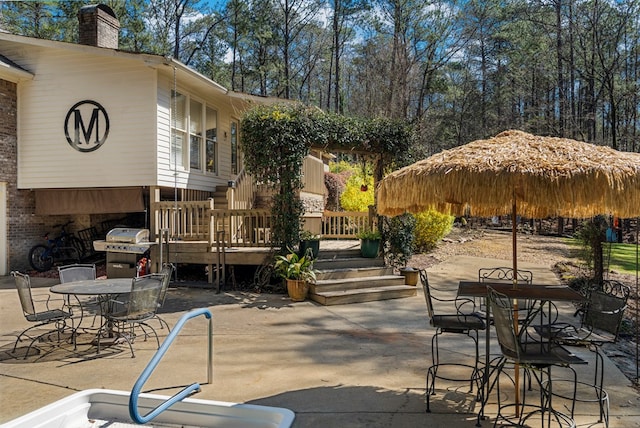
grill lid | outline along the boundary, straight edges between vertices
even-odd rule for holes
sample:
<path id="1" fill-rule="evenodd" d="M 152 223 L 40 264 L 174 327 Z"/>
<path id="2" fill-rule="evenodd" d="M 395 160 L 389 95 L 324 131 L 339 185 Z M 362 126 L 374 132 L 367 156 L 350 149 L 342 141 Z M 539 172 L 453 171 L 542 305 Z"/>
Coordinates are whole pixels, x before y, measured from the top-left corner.
<path id="1" fill-rule="evenodd" d="M 117 243 L 126 243 L 135 244 L 149 241 L 149 229 L 125 228 L 115 228 L 107 233 L 106 238 L 106 242 Z"/>

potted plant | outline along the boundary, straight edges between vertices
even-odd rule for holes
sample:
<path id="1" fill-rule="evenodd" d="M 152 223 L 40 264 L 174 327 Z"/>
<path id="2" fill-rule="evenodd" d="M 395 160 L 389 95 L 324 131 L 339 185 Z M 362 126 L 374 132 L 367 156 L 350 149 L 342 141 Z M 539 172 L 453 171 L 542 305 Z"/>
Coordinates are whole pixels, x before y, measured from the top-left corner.
<path id="1" fill-rule="evenodd" d="M 361 242 L 361 253 L 362 257 L 370 258 L 374 258 L 378 256 L 380 246 L 381 238 L 380 232 L 377 230 L 373 230 L 367 229 L 357 234 L 357 236 Z"/>
<path id="2" fill-rule="evenodd" d="M 318 257 L 320 244 L 320 235 L 315 234 L 307 230 L 303 230 L 300 232 L 299 243 L 299 249 L 298 254 L 302 256 L 307 253 L 307 249 L 311 249 L 312 253 L 312 258 L 314 259 Z"/>
<path id="3" fill-rule="evenodd" d="M 274 272 L 286 281 L 288 294 L 292 301 L 304 301 L 308 292 L 308 282 L 312 282 L 316 280 L 316 272 L 313 268 L 313 264 L 314 260 L 310 248 L 305 254 L 301 256 L 294 251 L 288 248 L 289 253 L 282 255 L 277 255 L 275 259 Z"/>
<path id="4" fill-rule="evenodd" d="M 417 285 L 419 277 L 419 270 L 411 267 L 406 267 L 413 254 L 415 246 L 416 219 L 412 214 L 406 213 L 392 218 L 384 217 L 383 230 L 385 234 L 385 257 L 389 265 L 398 269 L 401 275 L 404 276 L 406 285 Z"/>

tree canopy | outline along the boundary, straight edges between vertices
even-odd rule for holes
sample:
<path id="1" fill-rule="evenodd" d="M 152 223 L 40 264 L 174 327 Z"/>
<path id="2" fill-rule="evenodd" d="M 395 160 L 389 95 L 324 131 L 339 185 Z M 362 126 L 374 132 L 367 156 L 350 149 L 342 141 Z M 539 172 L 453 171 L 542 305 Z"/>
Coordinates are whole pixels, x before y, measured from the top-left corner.
<path id="1" fill-rule="evenodd" d="M 520 129 L 531 133 L 573 138 L 629 151 L 640 151 L 640 1 L 548 0 L 370 0 L 222 0 L 214 3 L 201 0 L 104 0 L 116 13 L 121 23 L 120 49 L 172 56 L 232 90 L 291 99 L 351 117 L 404 119 L 415 127 L 412 152 L 419 157 L 507 130 Z M 72 42 L 77 39 L 77 10 L 91 1 L 0 2 L 0 27 L 13 33 Z M 332 139 L 338 145 L 350 146 L 342 134 Z"/>

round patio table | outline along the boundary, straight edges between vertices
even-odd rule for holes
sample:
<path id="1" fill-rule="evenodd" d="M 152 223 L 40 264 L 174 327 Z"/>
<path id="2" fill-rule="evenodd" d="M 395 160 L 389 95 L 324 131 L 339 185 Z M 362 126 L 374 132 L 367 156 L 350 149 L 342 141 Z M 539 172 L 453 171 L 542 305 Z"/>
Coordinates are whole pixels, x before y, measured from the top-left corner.
<path id="1" fill-rule="evenodd" d="M 130 293 L 133 279 L 131 278 L 112 278 L 110 279 L 103 279 L 83 280 L 54 285 L 50 289 L 51 293 L 71 295 L 102 295 L 102 296 L 119 294 Z"/>
<path id="2" fill-rule="evenodd" d="M 86 296 L 93 295 L 98 296 L 101 311 L 100 315 L 105 318 L 106 312 L 111 310 L 110 305 L 104 303 L 108 302 L 114 296 L 131 293 L 133 278 L 112 278 L 110 279 L 100 279 L 82 280 L 54 285 L 49 289 L 52 293 L 77 296 L 81 295 Z M 109 338 L 114 338 L 113 325 L 108 322 L 106 330 Z M 76 329 L 79 329 L 84 317 L 84 309 L 80 300 L 79 300 L 81 311 L 80 320 Z M 101 334 L 99 329 L 98 334 Z"/>

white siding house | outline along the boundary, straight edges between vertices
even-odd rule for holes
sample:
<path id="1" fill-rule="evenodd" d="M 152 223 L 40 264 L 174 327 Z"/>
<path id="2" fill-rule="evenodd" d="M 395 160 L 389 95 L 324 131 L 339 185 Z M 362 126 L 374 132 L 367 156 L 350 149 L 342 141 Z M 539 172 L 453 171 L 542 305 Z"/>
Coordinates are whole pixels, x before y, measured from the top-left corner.
<path id="1" fill-rule="evenodd" d="M 116 217 L 132 213 L 148 213 L 149 199 L 157 194 L 151 189 L 160 189 L 160 195 L 184 190 L 183 195 L 206 196 L 236 180 L 242 165 L 232 167 L 232 159 L 241 159 L 241 153 L 232 154 L 232 128 L 238 138 L 239 120 L 244 111 L 253 105 L 277 100 L 234 93 L 172 58 L 117 50 L 118 21 L 110 23 L 112 46 L 95 41 L 93 46 L 39 39 L 0 32 L 0 101 L 2 105 L 0 144 L 3 162 L 0 183 L 7 191 L 9 206 L 1 213 L 8 226 L 7 240 L 0 245 L 8 250 L 0 270 L 24 268 L 29 248 L 57 223 L 64 223 L 72 215 L 74 222 L 71 231 L 92 227 L 109 216 Z M 93 25 L 100 25 L 100 18 L 115 19 L 110 8 L 99 4 L 88 8 L 99 17 Z"/>
<path id="2" fill-rule="evenodd" d="M 0 33 L 0 53 L 35 76 L 18 84 L 18 166 L 17 185 L 19 189 L 88 189 L 141 187 L 150 188 L 155 186 L 211 192 L 233 180 L 238 171 L 231 171 L 231 122 L 237 122 L 244 109 L 261 99 L 257 97 L 230 95 L 227 90 L 177 61 L 159 56 L 127 53 L 112 49 L 51 41 Z M 172 150 L 170 139 L 175 127 L 181 147 Z M 44 212 L 57 213 L 49 206 Z M 177 114 L 172 118 L 171 111 L 175 106 Z"/>

